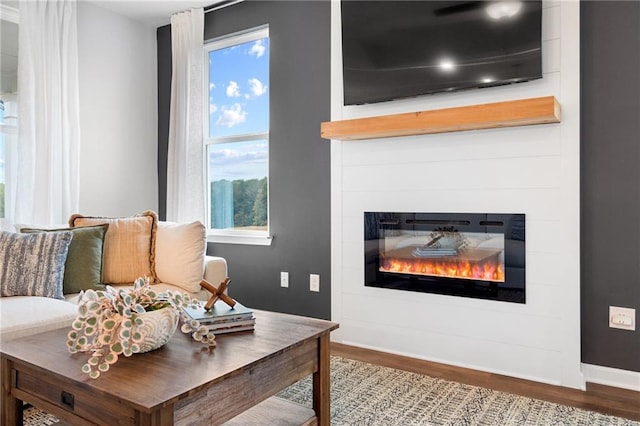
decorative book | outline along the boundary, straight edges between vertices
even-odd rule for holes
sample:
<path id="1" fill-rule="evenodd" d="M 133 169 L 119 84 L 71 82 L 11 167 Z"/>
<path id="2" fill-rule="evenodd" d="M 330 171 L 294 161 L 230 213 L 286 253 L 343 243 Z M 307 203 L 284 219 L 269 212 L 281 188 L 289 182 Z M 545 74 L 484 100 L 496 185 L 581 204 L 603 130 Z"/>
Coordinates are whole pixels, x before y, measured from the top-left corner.
<path id="1" fill-rule="evenodd" d="M 209 311 L 203 307 L 193 308 L 184 308 L 185 313 L 191 318 L 197 320 L 215 334 L 230 333 L 228 332 L 254 330 L 255 320 L 252 310 L 237 302 L 232 308 L 222 300 L 217 300 Z"/>

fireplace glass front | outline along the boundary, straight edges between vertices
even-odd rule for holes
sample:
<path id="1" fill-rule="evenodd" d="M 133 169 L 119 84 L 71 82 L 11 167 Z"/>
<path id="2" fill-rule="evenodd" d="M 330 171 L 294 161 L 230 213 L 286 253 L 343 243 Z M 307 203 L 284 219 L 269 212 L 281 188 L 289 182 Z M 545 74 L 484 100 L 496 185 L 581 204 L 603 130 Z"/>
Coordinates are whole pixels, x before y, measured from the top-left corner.
<path id="1" fill-rule="evenodd" d="M 426 213 L 365 212 L 365 285 L 392 289 L 425 292 L 519 303 L 525 303 L 525 214 Z"/>

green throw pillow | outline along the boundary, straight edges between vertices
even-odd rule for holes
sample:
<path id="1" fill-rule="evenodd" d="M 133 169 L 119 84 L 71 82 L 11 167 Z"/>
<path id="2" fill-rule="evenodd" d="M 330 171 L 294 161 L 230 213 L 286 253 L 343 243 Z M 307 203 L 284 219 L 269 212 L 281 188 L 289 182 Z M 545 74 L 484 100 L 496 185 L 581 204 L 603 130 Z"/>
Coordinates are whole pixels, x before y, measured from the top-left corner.
<path id="1" fill-rule="evenodd" d="M 63 299 L 63 277 L 68 250 L 72 237 L 72 232 L 59 232 L 32 234 L 19 234 L 0 231 L 0 296 L 37 296 Z"/>
<path id="2" fill-rule="evenodd" d="M 103 289 L 102 282 L 102 261 L 104 237 L 109 225 L 104 223 L 103 225 L 91 226 L 78 228 L 48 229 L 22 228 L 20 232 L 29 233 L 70 231 L 74 234 L 70 245 L 65 265 L 63 288 L 63 294 L 70 294 L 77 293 L 83 290 L 92 289 Z"/>

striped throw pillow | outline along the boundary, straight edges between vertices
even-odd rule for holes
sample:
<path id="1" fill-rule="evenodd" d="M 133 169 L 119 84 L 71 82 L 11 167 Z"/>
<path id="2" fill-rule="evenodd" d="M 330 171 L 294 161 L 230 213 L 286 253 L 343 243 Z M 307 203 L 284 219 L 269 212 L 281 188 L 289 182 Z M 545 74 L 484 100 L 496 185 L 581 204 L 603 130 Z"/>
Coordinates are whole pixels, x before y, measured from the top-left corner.
<path id="1" fill-rule="evenodd" d="M 38 296 L 63 299 L 63 282 L 65 266 L 69 245 L 72 239 L 72 231 L 30 234 L 19 234 L 2 231 L 0 235 L 0 290 L 1 296 Z"/>

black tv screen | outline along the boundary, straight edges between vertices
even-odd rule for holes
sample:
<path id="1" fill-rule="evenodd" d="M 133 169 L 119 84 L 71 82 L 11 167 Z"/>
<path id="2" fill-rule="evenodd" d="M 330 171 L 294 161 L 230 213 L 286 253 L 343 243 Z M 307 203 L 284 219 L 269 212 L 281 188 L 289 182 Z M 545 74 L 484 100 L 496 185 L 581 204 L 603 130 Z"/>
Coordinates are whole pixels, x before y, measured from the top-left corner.
<path id="1" fill-rule="evenodd" d="M 515 83 L 542 78 L 541 39 L 542 1 L 383 1 L 341 0 L 344 95 L 344 105 L 373 103 L 428 94 Z"/>

